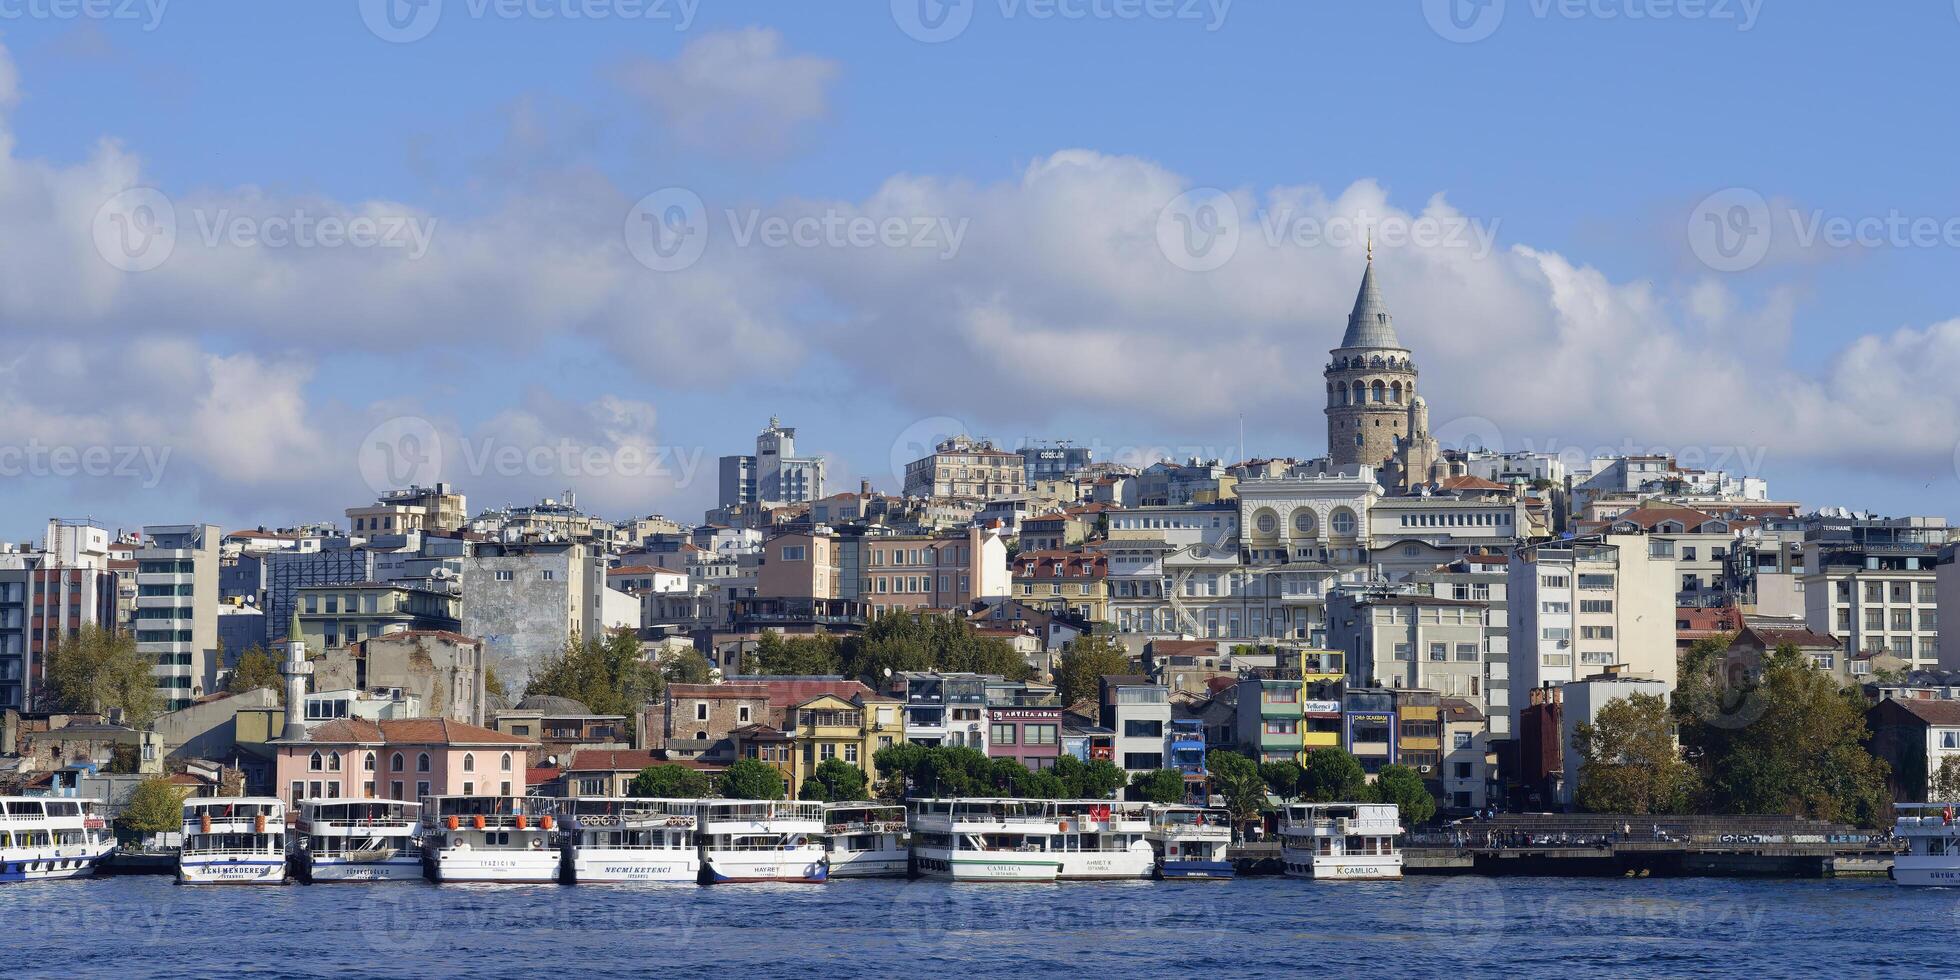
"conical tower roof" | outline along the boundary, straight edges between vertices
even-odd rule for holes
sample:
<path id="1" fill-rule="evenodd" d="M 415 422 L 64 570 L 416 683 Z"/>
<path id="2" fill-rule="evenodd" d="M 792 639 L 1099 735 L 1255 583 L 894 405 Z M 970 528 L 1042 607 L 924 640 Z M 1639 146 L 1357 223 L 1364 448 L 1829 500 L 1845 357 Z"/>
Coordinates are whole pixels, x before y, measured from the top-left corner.
<path id="1" fill-rule="evenodd" d="M 1381 298 L 1370 257 L 1368 262 L 1340 348 L 1387 348 L 1402 349 L 1393 327 L 1392 320 Z"/>

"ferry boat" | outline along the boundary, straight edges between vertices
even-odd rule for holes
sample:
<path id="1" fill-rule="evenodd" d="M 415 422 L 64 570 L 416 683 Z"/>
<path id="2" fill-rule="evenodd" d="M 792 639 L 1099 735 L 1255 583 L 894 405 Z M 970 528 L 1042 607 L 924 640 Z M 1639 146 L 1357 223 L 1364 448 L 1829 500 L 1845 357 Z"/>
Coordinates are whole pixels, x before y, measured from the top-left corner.
<path id="1" fill-rule="evenodd" d="M 1890 875 L 1897 884 L 1908 886 L 1960 886 L 1960 822 L 1956 822 L 1956 811 L 1960 803 L 1896 803 L 1894 835 L 1907 843 L 1907 852 L 1896 855 Z"/>
<path id="2" fill-rule="evenodd" d="M 1292 877 L 1345 880 L 1398 879 L 1402 878 L 1402 857 L 1394 839 L 1401 833 L 1398 808 L 1393 804 L 1319 803 L 1298 803 L 1287 805 L 1280 819 L 1284 873 Z"/>
<path id="3" fill-rule="evenodd" d="M 1236 870 L 1227 855 L 1231 837 L 1231 820 L 1229 812 L 1221 808 L 1160 804 L 1149 807 L 1149 829 L 1146 835 L 1154 853 L 1157 875 L 1161 878 L 1232 879 Z"/>
<path id="4" fill-rule="evenodd" d="M 114 840 L 98 810 L 98 800 L 53 797 L 0 797 L 0 882 L 70 878 L 90 875 L 115 848 Z"/>
<path id="5" fill-rule="evenodd" d="M 287 808 L 283 801 L 273 797 L 193 798 L 183 804 L 182 842 L 178 862 L 178 881 L 187 884 L 284 884 L 287 878 Z"/>
<path id="6" fill-rule="evenodd" d="M 1150 827 L 1146 803 L 1103 800 L 1045 800 L 1049 814 L 1057 820 L 1057 835 L 1050 843 L 1049 852 L 1061 862 L 1057 880 L 1147 879 L 1156 873 L 1156 857 L 1146 835 Z"/>
<path id="7" fill-rule="evenodd" d="M 581 798 L 562 801 L 561 810 L 566 827 L 566 869 L 569 881 L 577 883 L 622 882 L 698 882 L 702 864 L 697 839 L 700 801 L 634 798 Z"/>
<path id="8" fill-rule="evenodd" d="M 906 820 L 904 807 L 863 802 L 824 804 L 824 818 L 831 877 L 904 877 L 910 872 L 910 848 L 906 840 Z"/>
<path id="9" fill-rule="evenodd" d="M 774 881 L 821 883 L 828 879 L 829 863 L 823 838 L 824 826 L 823 803 L 815 802 L 712 799 L 701 801 L 700 842 L 704 881 L 715 883 Z"/>
<path id="10" fill-rule="evenodd" d="M 423 862 L 419 838 L 419 803 L 374 799 L 321 799 L 300 801 L 295 834 L 298 845 L 293 867 L 303 882 L 407 880 L 423 878 Z"/>
<path id="11" fill-rule="evenodd" d="M 556 845 L 557 800 L 533 797 L 475 796 L 436 796 L 423 798 L 421 818 L 425 875 L 437 882 L 547 883 L 560 881 L 561 852 Z"/>
<path id="12" fill-rule="evenodd" d="M 1060 833 L 1057 819 L 1043 800 L 973 798 L 969 799 L 921 799 L 910 802 L 911 845 L 917 872 L 927 877 L 960 881 L 997 882 L 1055 882 L 1061 869 L 1061 859 L 1049 851 L 1050 842 Z"/>

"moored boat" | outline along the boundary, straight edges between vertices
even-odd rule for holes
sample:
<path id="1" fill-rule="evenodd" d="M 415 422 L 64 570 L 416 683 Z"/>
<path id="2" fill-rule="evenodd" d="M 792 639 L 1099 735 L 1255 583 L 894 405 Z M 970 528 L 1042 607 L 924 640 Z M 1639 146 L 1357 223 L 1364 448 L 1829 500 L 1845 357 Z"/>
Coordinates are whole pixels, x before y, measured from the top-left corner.
<path id="1" fill-rule="evenodd" d="M 971 799 L 918 799 L 910 802 L 911 845 L 916 869 L 922 876 L 959 881 L 998 882 L 1054 882 L 1062 866 L 1058 857 L 1048 851 L 1051 840 L 1059 833 L 1058 821 L 1041 800 L 975 798 Z"/>
<path id="2" fill-rule="evenodd" d="M 183 804 L 182 842 L 178 859 L 178 881 L 187 884 L 283 884 L 287 878 L 287 808 L 283 801 L 273 797 L 193 798 Z"/>
<path id="3" fill-rule="evenodd" d="M 1281 836 L 1284 871 L 1287 876 L 1331 880 L 1401 879 L 1402 857 L 1395 840 L 1401 832 L 1398 808 L 1392 804 L 1325 803 L 1298 803 L 1288 805 L 1282 813 L 1279 830 Z"/>
<path id="4" fill-rule="evenodd" d="M 1145 803 L 1104 800 L 1046 800 L 1047 812 L 1056 819 L 1057 832 L 1048 849 L 1059 862 L 1058 881 L 1149 878 L 1155 873 L 1157 860 L 1145 836 L 1150 827 Z"/>
<path id="5" fill-rule="evenodd" d="M 422 799 L 422 834 L 425 874 L 436 882 L 552 883 L 560 880 L 561 853 L 556 841 L 558 821 L 557 800 L 534 797 L 476 796 L 435 796 Z"/>
<path id="6" fill-rule="evenodd" d="M 99 801 L 60 797 L 9 797 L 0 797 L 0 882 L 57 879 L 90 875 L 115 848 L 115 842 L 98 810 Z"/>
<path id="7" fill-rule="evenodd" d="M 1155 858 L 1157 875 L 1162 878 L 1229 879 L 1235 877 L 1235 868 L 1228 856 L 1231 834 L 1230 813 L 1224 809 L 1159 803 L 1148 808 L 1149 828 L 1146 834 Z"/>
<path id="8" fill-rule="evenodd" d="M 1960 886 L 1960 823 L 1955 820 L 1956 809 L 1960 804 L 1940 802 L 1895 804 L 1894 835 L 1906 843 L 1908 850 L 1894 858 L 1891 875 L 1899 885 L 1923 887 Z"/>
<path id="9" fill-rule="evenodd" d="M 299 802 L 295 834 L 298 847 L 294 855 L 294 871 L 305 882 L 411 880 L 423 878 L 423 859 L 420 846 L 418 821 L 420 805 L 412 802 L 374 799 L 318 799 Z"/>
<path id="10" fill-rule="evenodd" d="M 573 883 L 626 882 L 698 882 L 702 862 L 697 839 L 700 804 L 697 800 L 582 798 L 562 801 L 561 808 L 566 826 L 566 868 Z"/>
<path id="11" fill-rule="evenodd" d="M 823 839 L 824 825 L 823 804 L 814 802 L 713 799 L 701 801 L 700 843 L 703 879 L 713 883 L 780 881 L 819 883 L 828 880 L 829 862 Z"/>
<path id="12" fill-rule="evenodd" d="M 906 839 L 906 820 L 904 807 L 866 802 L 825 803 L 823 810 L 831 877 L 903 877 L 909 873 L 910 849 Z"/>

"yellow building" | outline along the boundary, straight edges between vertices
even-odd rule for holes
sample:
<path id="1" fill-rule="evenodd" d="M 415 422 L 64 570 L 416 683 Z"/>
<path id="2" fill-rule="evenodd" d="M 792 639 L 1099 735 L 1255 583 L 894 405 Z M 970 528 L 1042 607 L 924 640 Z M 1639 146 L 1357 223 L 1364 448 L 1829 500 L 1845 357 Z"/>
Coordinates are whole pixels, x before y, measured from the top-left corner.
<path id="1" fill-rule="evenodd" d="M 1024 604 L 1044 611 L 1069 614 L 1093 622 L 1107 621 L 1109 594 L 1107 555 L 1094 551 L 1074 550 L 1070 551 L 1032 551 L 1019 553 L 1014 560 L 1012 574 L 1013 595 Z"/>
<path id="2" fill-rule="evenodd" d="M 835 694 L 823 694 L 794 706 L 788 713 L 786 736 L 789 746 L 786 774 L 792 794 L 824 762 L 835 758 L 861 768 L 873 782 L 880 778 L 872 759 L 878 749 L 903 740 L 902 700 L 877 694 L 860 694 L 851 700 Z"/>

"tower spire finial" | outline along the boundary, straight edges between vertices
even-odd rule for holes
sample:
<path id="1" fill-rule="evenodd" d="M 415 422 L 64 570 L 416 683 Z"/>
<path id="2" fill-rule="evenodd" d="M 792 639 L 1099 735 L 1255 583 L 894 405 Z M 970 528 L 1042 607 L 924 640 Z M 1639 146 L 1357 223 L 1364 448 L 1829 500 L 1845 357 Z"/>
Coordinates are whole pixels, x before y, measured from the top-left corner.
<path id="1" fill-rule="evenodd" d="M 1367 232 L 1366 258 L 1369 263 L 1372 264 L 1372 227 L 1370 227 Z"/>

